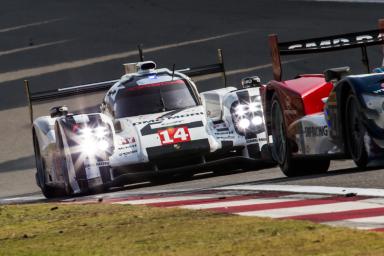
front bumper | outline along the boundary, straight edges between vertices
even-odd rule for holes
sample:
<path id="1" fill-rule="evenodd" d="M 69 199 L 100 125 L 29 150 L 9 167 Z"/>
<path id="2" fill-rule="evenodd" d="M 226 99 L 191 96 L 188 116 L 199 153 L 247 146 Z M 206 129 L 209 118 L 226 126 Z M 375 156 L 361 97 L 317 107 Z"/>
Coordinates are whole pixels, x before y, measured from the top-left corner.
<path id="1" fill-rule="evenodd" d="M 184 143 L 164 145 L 153 147 L 146 148 L 147 152 L 149 161 L 167 161 L 172 159 L 176 159 L 182 157 L 194 156 L 199 155 L 207 155 L 210 151 L 210 145 L 208 139 L 199 139 L 201 140 L 196 140 Z"/>
<path id="2" fill-rule="evenodd" d="M 186 165 L 178 167 L 159 170 L 153 169 L 149 169 L 140 171 L 132 172 L 127 169 L 123 173 L 122 170 L 118 171 L 114 168 L 114 173 L 119 173 L 119 175 L 115 176 L 114 180 L 109 183 L 104 185 L 111 186 L 119 186 L 124 185 L 128 183 L 146 181 L 158 175 L 174 174 L 209 171 L 228 170 L 229 164 L 232 166 L 238 166 L 238 169 L 241 169 L 243 165 L 249 164 L 255 165 L 260 164 L 260 168 L 264 167 L 265 164 L 269 165 L 275 163 L 271 160 L 258 159 L 256 160 L 241 156 L 233 156 L 235 157 L 230 157 L 192 165 Z M 143 164 L 144 168 L 148 166 L 147 164 Z"/>

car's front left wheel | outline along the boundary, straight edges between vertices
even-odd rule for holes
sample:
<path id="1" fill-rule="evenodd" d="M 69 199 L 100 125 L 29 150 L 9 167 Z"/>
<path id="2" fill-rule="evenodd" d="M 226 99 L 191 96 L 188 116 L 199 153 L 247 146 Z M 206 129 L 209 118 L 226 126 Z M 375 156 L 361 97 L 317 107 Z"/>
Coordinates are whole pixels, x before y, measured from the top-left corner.
<path id="1" fill-rule="evenodd" d="M 52 198 L 56 197 L 65 196 L 66 195 L 65 191 L 61 188 L 52 186 L 48 184 L 47 183 L 47 174 L 46 174 L 44 161 L 41 155 L 41 153 L 38 139 L 35 133 L 35 131 L 33 131 L 33 143 L 35 154 L 35 162 L 37 171 L 36 174 L 36 181 L 41 190 L 43 194 L 46 198 Z"/>
<path id="2" fill-rule="evenodd" d="M 293 158 L 291 148 L 291 143 L 287 137 L 286 130 L 286 125 L 284 119 L 283 111 L 280 103 L 276 94 L 272 97 L 271 112 L 271 131 L 273 140 L 272 151 L 272 155 L 275 160 L 279 165 L 281 170 L 286 176 L 291 177 L 307 175 L 325 173 L 328 169 L 330 164 L 330 160 L 328 159 L 306 158 L 305 156 L 302 158 Z"/>

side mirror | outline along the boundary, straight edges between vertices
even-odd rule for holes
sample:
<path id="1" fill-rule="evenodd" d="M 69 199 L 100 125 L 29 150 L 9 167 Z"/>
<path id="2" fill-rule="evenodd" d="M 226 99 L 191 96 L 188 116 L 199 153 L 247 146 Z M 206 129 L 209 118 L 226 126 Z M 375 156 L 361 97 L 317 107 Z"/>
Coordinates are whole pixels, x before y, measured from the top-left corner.
<path id="1" fill-rule="evenodd" d="M 113 123 L 114 127 L 116 133 L 120 133 L 122 131 L 122 127 L 120 121 L 116 121 Z"/>
<path id="2" fill-rule="evenodd" d="M 102 103 L 101 103 L 99 107 L 101 112 L 103 113 L 104 111 L 105 113 L 106 107 L 104 102 Z"/>
<path id="3" fill-rule="evenodd" d="M 346 66 L 347 67 L 342 67 L 329 69 L 324 71 L 324 74 L 326 82 L 336 82 L 341 80 L 343 76 L 347 75 L 350 71 L 350 67 Z"/>
<path id="4" fill-rule="evenodd" d="M 261 85 L 261 81 L 260 77 L 256 76 L 251 76 L 253 77 L 247 77 L 242 79 L 241 82 L 243 88 L 260 87 Z"/>

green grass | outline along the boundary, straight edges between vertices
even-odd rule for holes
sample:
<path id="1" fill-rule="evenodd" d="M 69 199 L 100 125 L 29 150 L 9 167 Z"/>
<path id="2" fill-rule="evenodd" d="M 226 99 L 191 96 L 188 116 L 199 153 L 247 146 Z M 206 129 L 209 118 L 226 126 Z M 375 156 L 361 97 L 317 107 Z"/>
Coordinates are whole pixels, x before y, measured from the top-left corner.
<path id="1" fill-rule="evenodd" d="M 334 228 L 303 221 L 275 220 L 264 218 L 244 217 L 200 211 L 191 211 L 187 210 L 101 204 L 77 205 L 51 204 L 36 204 L 32 205 L 22 205 L 0 206 L 0 255 L 179 255 L 282 255 L 286 256 L 293 255 L 384 255 L 384 234 L 380 233 L 360 231 L 343 228 Z"/>

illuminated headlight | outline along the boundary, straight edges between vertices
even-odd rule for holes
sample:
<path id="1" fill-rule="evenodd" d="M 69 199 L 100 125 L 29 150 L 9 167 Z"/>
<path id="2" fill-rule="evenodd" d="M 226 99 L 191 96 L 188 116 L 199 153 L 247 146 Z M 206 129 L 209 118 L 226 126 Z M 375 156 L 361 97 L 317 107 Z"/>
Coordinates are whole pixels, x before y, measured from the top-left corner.
<path id="1" fill-rule="evenodd" d="M 80 145 L 80 150 L 84 153 L 88 155 L 94 155 L 101 151 L 106 151 L 110 147 L 110 143 L 107 141 L 107 137 L 108 133 L 106 128 L 104 127 L 97 127 L 93 129 L 88 127 L 84 128 L 79 131 L 80 138 L 80 141 L 78 142 Z"/>
<path id="2" fill-rule="evenodd" d="M 258 104 L 256 103 L 250 103 L 248 107 L 249 107 L 249 111 L 251 112 L 255 112 L 258 111 Z"/>
<path id="3" fill-rule="evenodd" d="M 254 126 L 257 126 L 262 124 L 263 122 L 263 121 L 262 117 L 258 116 L 254 116 L 251 121 Z"/>
<path id="4" fill-rule="evenodd" d="M 97 142 L 97 147 L 99 150 L 106 151 L 109 147 L 110 146 L 108 142 L 105 140 L 101 140 Z"/>
<path id="5" fill-rule="evenodd" d="M 377 110 L 379 113 L 383 112 L 384 106 L 384 96 L 382 95 L 378 95 L 362 94 L 362 96 L 367 107 L 368 108 L 373 110 Z"/>
<path id="6" fill-rule="evenodd" d="M 81 151 L 89 155 L 92 155 L 96 153 L 97 148 L 96 142 L 95 140 L 91 138 L 88 138 L 81 141 Z"/>
<path id="7" fill-rule="evenodd" d="M 249 120 L 244 118 L 244 119 L 239 120 L 238 123 L 239 128 L 243 129 L 247 129 L 250 125 L 250 121 Z"/>
<path id="8" fill-rule="evenodd" d="M 107 132 L 106 128 L 102 127 L 97 127 L 95 130 L 95 134 L 97 138 L 101 139 L 105 137 L 107 133 Z"/>
<path id="9" fill-rule="evenodd" d="M 235 109 L 235 113 L 237 116 L 241 116 L 245 115 L 248 111 L 247 110 L 247 106 L 243 105 L 238 105 Z"/>
<path id="10" fill-rule="evenodd" d="M 89 138 L 92 137 L 92 129 L 90 128 L 84 128 L 80 130 L 80 134 L 85 138 Z"/>

